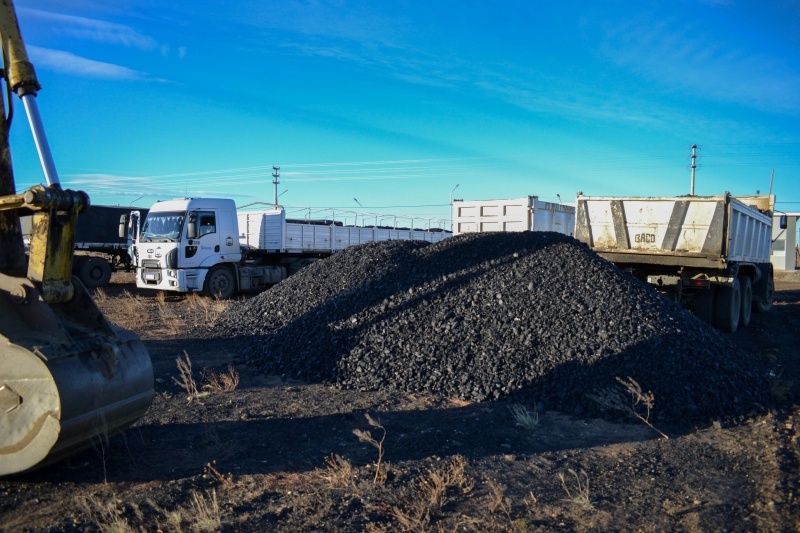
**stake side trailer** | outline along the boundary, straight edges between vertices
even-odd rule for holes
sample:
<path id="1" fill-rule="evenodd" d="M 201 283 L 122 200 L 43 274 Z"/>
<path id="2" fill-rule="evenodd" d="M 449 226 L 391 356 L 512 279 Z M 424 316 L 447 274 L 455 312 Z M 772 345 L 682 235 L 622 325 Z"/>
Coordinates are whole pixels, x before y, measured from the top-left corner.
<path id="1" fill-rule="evenodd" d="M 773 196 L 734 197 L 727 193 L 720 196 L 642 197 L 594 197 L 578 195 L 575 237 L 586 244 L 600 255 L 656 289 L 666 293 L 691 310 L 701 319 L 725 331 L 734 332 L 740 326 L 747 326 L 751 319 L 751 309 L 766 311 L 771 307 L 774 294 L 773 270 L 770 262 Z"/>
<path id="2" fill-rule="evenodd" d="M 377 227 L 350 226 L 330 221 L 290 221 L 282 208 L 257 212 L 238 212 L 234 201 L 229 199 L 189 198 L 158 202 L 150 209 L 141 231 L 133 243 L 138 255 L 136 270 L 137 287 L 182 292 L 204 292 L 212 297 L 227 298 L 238 292 L 263 290 L 281 281 L 310 263 L 352 246 L 375 241 L 396 240 L 419 240 L 437 242 L 449 236 L 450 232 L 434 229 L 401 229 Z"/>

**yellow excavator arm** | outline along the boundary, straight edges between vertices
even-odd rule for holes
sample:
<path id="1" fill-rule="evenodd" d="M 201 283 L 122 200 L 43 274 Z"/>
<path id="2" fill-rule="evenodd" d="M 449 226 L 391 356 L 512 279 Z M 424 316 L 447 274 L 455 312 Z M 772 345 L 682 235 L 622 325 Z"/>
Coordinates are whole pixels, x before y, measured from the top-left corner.
<path id="1" fill-rule="evenodd" d="M 3 76 L 8 94 L 15 93 L 23 103 L 37 149 L 47 185 L 39 185 L 16 195 L 8 137 L 13 102 L 8 98 L 9 114 L 0 97 L 0 476 L 18 473 L 41 467 L 90 447 L 95 440 L 106 438 L 138 421 L 148 409 L 154 395 L 152 363 L 144 346 L 135 334 L 109 323 L 78 279 L 71 276 L 76 218 L 91 205 L 87 193 L 61 189 L 35 99 L 40 86 L 27 55 L 11 0 L 0 0 L 0 35 L 4 62 Z M 19 212 L 34 214 L 29 259 L 25 255 L 19 221 Z"/>

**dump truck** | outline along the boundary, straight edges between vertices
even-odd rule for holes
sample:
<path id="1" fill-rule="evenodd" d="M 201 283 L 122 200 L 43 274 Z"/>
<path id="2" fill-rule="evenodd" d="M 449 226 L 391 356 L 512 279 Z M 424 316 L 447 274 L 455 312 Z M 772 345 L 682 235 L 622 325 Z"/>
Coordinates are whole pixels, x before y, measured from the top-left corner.
<path id="1" fill-rule="evenodd" d="M 750 323 L 752 310 L 769 311 L 774 295 L 773 269 L 770 260 L 774 196 L 747 196 L 735 197 L 726 192 L 718 196 L 638 197 L 594 197 L 577 194 L 575 237 L 603 257 L 693 311 L 698 317 L 724 331 L 731 332 Z"/>
<path id="2" fill-rule="evenodd" d="M 35 98 L 40 87 L 34 69 L 27 56 L 11 0 L 0 3 L 0 30 L 4 63 L 2 74 L 8 94 L 15 93 L 23 102 L 47 185 L 37 185 L 17 195 L 10 156 L 9 137 L 12 98 L 0 102 L 0 476 L 31 471 L 80 451 L 127 428 L 143 416 L 155 395 L 152 363 L 144 346 L 134 332 L 109 324 L 78 277 L 71 276 L 77 220 L 91 204 L 86 192 L 62 189 L 49 148 Z M 26 255 L 19 216 L 32 215 L 30 247 Z"/>
<path id="3" fill-rule="evenodd" d="M 457 199 L 452 202 L 452 211 L 453 235 L 478 232 L 514 232 L 537 231 L 551 231 L 573 236 L 575 224 L 575 206 L 542 201 L 535 195 L 511 199 L 466 201 Z"/>
<path id="4" fill-rule="evenodd" d="M 140 212 L 134 219 L 141 220 L 142 212 L 146 216 L 147 210 L 133 210 L 129 207 L 96 205 L 91 205 L 78 219 L 75 234 L 75 253 L 73 257 L 72 274 L 78 277 L 86 288 L 94 288 L 106 286 L 111 278 L 112 272 L 122 269 L 129 272 L 133 264 L 132 243 L 133 228 L 129 227 L 134 217 L 131 213 Z M 29 243 L 32 231 L 32 216 L 21 216 L 20 220 L 24 241 Z M 120 233 L 119 227 L 121 220 L 126 226 L 126 233 Z"/>
<path id="5" fill-rule="evenodd" d="M 336 220 L 288 220 L 284 208 L 252 212 L 238 212 L 233 199 L 207 198 L 186 198 L 159 202 L 151 207 L 138 238 L 134 242 L 137 251 L 136 282 L 138 288 L 182 292 L 203 292 L 209 296 L 225 299 L 238 292 L 261 291 L 277 283 L 311 263 L 354 245 L 387 240 L 419 240 L 437 242 L 449 236 L 450 232 L 437 228 L 422 229 L 348 225 Z"/>

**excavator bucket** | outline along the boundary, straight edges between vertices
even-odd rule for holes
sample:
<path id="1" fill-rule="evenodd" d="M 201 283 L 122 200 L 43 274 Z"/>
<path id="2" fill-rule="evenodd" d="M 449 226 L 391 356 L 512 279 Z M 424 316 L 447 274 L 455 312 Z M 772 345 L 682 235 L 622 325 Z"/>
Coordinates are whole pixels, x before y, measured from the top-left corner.
<path id="1" fill-rule="evenodd" d="M 0 274 L 0 475 L 19 473 L 54 462 L 91 446 L 128 427 L 144 415 L 153 398 L 153 371 L 149 355 L 138 337 L 131 332 L 109 324 L 77 278 L 71 278 L 76 293 L 70 301 L 62 304 L 47 304 L 29 279 Z"/>

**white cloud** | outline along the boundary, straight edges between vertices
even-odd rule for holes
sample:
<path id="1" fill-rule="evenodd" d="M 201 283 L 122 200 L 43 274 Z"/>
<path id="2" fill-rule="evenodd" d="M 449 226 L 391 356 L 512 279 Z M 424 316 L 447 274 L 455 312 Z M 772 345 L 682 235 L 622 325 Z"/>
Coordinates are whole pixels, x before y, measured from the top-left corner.
<path id="1" fill-rule="evenodd" d="M 35 65 L 55 71 L 78 76 L 119 81 L 149 81 L 166 82 L 167 80 L 152 77 L 147 73 L 122 66 L 88 59 L 69 52 L 28 45 L 28 50 Z"/>
<path id="2" fill-rule="evenodd" d="M 82 17 L 55 13 L 33 9 L 20 8 L 19 11 L 26 15 L 46 21 L 52 24 L 53 31 L 80 39 L 123 46 L 148 51 L 158 49 L 158 43 L 152 38 L 142 34 L 129 26 L 105 21 Z"/>
<path id="3" fill-rule="evenodd" d="M 800 105 L 796 96 L 800 91 L 800 75 L 792 65 L 787 65 L 764 50 L 736 41 L 720 38 L 707 30 L 674 20 L 655 21 L 642 18 L 623 25 L 607 29 L 601 49 L 602 54 L 616 64 L 651 82 L 664 86 L 666 90 L 687 93 L 693 97 L 743 105 L 769 112 L 800 112 Z"/>

